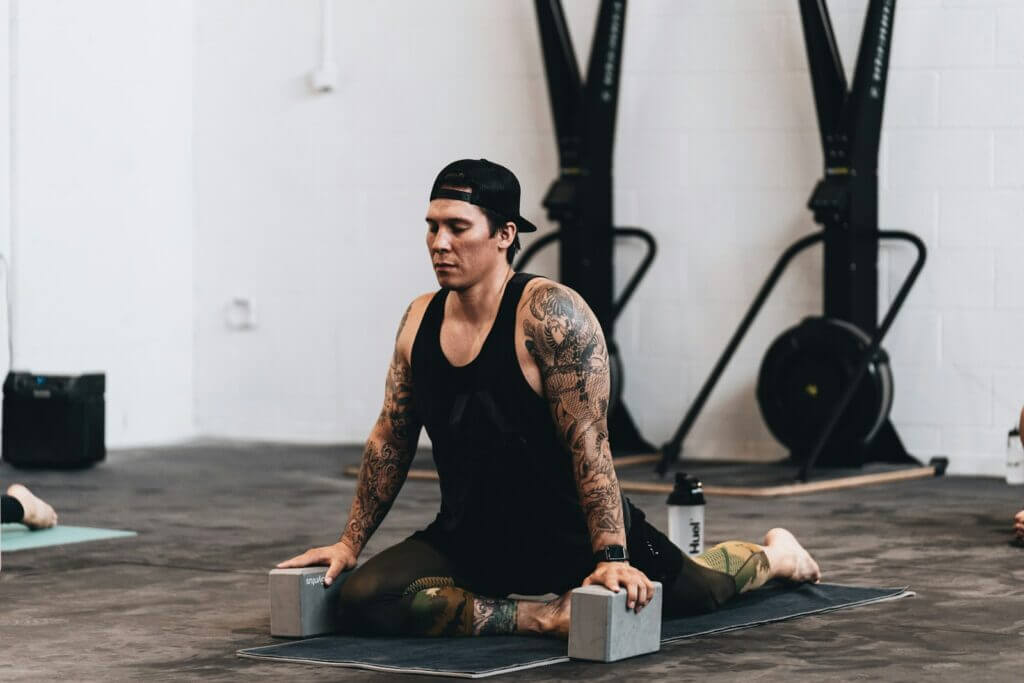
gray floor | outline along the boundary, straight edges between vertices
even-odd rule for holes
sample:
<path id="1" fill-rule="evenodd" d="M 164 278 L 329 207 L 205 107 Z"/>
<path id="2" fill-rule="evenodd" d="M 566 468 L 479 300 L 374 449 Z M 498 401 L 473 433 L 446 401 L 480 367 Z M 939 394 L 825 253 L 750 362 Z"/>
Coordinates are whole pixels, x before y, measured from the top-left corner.
<path id="1" fill-rule="evenodd" d="M 299 665 L 262 663 L 235 658 L 235 649 L 270 643 L 265 573 L 276 562 L 313 545 L 334 542 L 344 521 L 355 483 L 339 476 L 343 465 L 358 461 L 359 449 L 251 444 L 209 444 L 166 449 L 113 452 L 101 466 L 79 472 L 25 472 L 0 464 L 0 482 L 22 481 L 56 505 L 65 524 L 137 530 L 138 537 L 4 554 L 0 582 L 0 678 L 4 680 L 243 679 L 385 680 L 388 675 Z M 790 527 L 818 557 L 827 581 L 867 585 L 911 585 L 918 597 L 690 641 L 642 658 L 611 665 L 573 663 L 505 676 L 503 680 L 659 680 L 744 681 L 885 679 L 894 681 L 949 680 L 1020 681 L 1024 673 L 1024 548 L 1010 541 L 1009 520 L 1024 501 L 1024 488 L 1013 489 L 994 479 L 942 478 L 777 500 L 712 499 L 707 512 L 709 539 L 743 538 L 756 541 L 770 525 Z M 409 482 L 366 553 L 375 553 L 429 522 L 440 498 L 435 482 Z M 717 484 L 738 483 L 744 471 L 736 468 L 704 468 L 705 481 Z M 664 520 L 663 496 L 630 496 L 660 525 Z M 633 468 L 619 473 L 623 479 L 647 476 Z"/>

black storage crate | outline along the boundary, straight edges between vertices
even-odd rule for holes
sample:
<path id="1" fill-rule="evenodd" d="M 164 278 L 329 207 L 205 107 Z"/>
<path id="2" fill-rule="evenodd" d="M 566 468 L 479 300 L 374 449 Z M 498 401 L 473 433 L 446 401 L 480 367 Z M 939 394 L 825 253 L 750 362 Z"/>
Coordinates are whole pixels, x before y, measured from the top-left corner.
<path id="1" fill-rule="evenodd" d="M 37 375 L 25 372 L 10 372 L 4 383 L 2 441 L 2 459 L 16 467 L 35 468 L 72 468 L 89 466 L 105 458 L 105 374 L 89 374 L 74 376 Z"/>

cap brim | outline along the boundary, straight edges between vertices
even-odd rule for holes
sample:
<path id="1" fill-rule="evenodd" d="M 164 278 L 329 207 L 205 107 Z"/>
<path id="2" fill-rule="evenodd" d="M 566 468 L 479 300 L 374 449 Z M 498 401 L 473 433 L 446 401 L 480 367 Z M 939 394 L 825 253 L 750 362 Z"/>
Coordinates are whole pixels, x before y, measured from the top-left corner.
<path id="1" fill-rule="evenodd" d="M 517 227 L 519 233 L 537 232 L 537 227 L 529 221 L 521 216 L 517 216 L 514 221 Z"/>

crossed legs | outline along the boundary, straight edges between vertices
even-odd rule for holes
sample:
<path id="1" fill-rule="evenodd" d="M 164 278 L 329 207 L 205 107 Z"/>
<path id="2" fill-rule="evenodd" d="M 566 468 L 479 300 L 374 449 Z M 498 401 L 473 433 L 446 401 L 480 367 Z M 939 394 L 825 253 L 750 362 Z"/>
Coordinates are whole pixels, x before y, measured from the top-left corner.
<path id="1" fill-rule="evenodd" d="M 549 602 L 524 601 L 478 594 L 466 587 L 472 584 L 459 578 L 451 561 L 427 542 L 409 538 L 373 557 L 344 582 L 340 597 L 344 621 L 354 632 L 371 635 L 471 636 L 528 633 L 567 636 L 570 616 L 569 592 Z M 719 544 L 695 559 L 683 558 L 683 568 L 670 587 L 666 585 L 665 606 L 666 617 L 711 611 L 738 594 L 759 587 L 771 579 L 813 583 L 821 578 L 817 563 L 787 530 L 774 528 L 765 535 L 764 546 L 735 540 Z"/>
<path id="2" fill-rule="evenodd" d="M 517 632 L 517 601 L 481 596 L 458 586 L 453 563 L 430 544 L 418 539 L 407 539 L 373 557 L 344 582 L 340 596 L 345 623 L 350 625 L 355 632 L 373 635 L 397 635 L 454 636 L 504 634 Z"/>

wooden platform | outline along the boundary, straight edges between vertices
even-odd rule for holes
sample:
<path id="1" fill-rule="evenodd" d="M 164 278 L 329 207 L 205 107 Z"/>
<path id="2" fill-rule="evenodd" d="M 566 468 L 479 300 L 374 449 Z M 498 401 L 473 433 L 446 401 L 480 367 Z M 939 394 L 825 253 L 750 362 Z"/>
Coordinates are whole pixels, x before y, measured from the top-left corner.
<path id="1" fill-rule="evenodd" d="M 800 495 L 877 485 L 932 477 L 942 474 L 944 466 L 928 465 L 883 472 L 826 478 L 814 481 L 752 486 L 717 485 L 704 482 L 703 490 L 706 496 L 720 496 L 770 498 Z M 657 481 L 640 481 L 624 479 L 619 475 L 619 483 L 621 490 L 627 493 L 654 493 L 669 494 L 673 489 L 673 483 Z M 645 464 L 653 464 L 660 461 L 661 456 L 656 454 L 616 457 L 614 461 L 617 472 L 627 468 Z M 431 469 L 411 469 L 406 477 L 411 480 L 438 481 L 438 473 Z M 344 469 L 344 475 L 357 478 L 360 466 L 349 466 Z"/>

